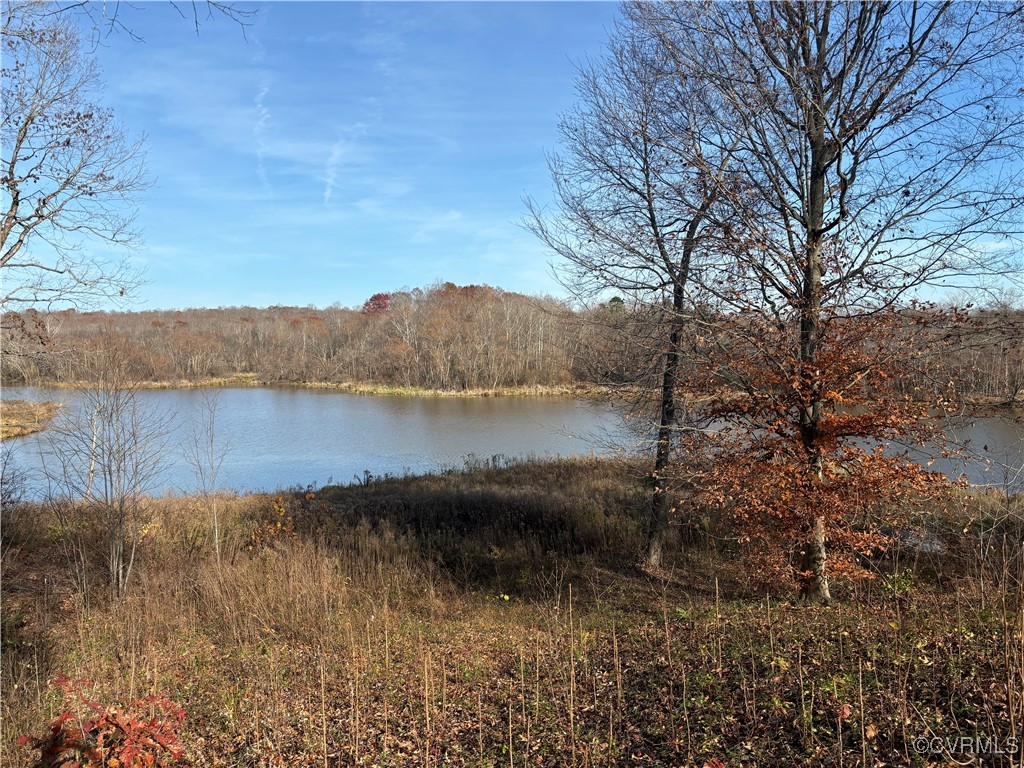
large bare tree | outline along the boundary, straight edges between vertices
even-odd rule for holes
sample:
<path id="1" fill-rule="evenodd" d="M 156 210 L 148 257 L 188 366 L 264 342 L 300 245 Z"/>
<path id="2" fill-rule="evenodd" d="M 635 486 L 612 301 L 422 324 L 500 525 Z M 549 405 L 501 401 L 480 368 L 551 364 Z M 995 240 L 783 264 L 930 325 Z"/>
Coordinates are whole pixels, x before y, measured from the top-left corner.
<path id="1" fill-rule="evenodd" d="M 737 319 L 735 344 L 709 347 L 709 362 L 719 382 L 728 381 L 746 396 L 719 411 L 742 425 L 748 442 L 767 434 L 782 436 L 803 465 L 805 494 L 828 493 L 827 462 L 852 439 L 912 437 L 919 419 L 888 419 L 864 400 L 875 421 L 864 417 L 856 430 L 843 412 L 843 397 L 893 361 L 872 357 L 852 332 L 892 326 L 872 320 L 902 309 L 931 290 L 961 286 L 979 287 L 1009 273 L 1019 252 L 1024 195 L 1024 110 L 1021 99 L 1023 37 L 1021 4 L 825 2 L 638 4 L 625 7 L 626 16 L 660 40 L 679 70 L 701 81 L 695 97 L 711 99 L 719 114 L 708 136 L 718 141 L 740 183 L 730 187 L 732 260 L 701 288 L 720 302 L 724 315 Z M 810 600 L 830 600 L 825 546 L 839 515 L 827 515 L 809 503 L 802 505 L 804 596 Z M 758 399 L 770 385 L 790 394 Z"/>
<path id="2" fill-rule="evenodd" d="M 548 160 L 555 189 L 556 209 L 549 214 L 531 201 L 527 225 L 562 261 L 562 284 L 587 300 L 611 291 L 628 296 L 634 321 L 624 325 L 617 312 L 608 317 L 620 327 L 615 334 L 636 350 L 626 358 L 636 365 L 631 371 L 616 371 L 615 382 L 633 387 L 642 382 L 657 380 L 657 426 L 653 442 L 652 501 L 644 557 L 648 565 L 660 566 L 671 502 L 666 477 L 679 425 L 678 374 L 684 342 L 693 273 L 703 269 L 710 219 L 723 181 L 728 155 L 704 137 L 707 104 L 692 97 L 696 81 L 680 72 L 657 36 L 648 35 L 637 24 L 621 23 L 604 60 L 581 68 L 577 77 L 578 106 L 560 121 L 562 151 Z"/>
<path id="3" fill-rule="evenodd" d="M 109 110 L 96 103 L 99 80 L 95 61 L 83 54 L 79 32 L 65 14 L 45 13 L 46 7 L 36 3 L 14 2 L 4 5 L 2 34 L 3 52 L 2 143 L 0 178 L 4 196 L 0 204 L 0 273 L 3 279 L 0 303 L 7 327 L 19 321 L 21 310 L 93 304 L 127 296 L 137 280 L 127 261 L 89 255 L 88 247 L 136 245 L 139 235 L 132 226 L 136 210 L 134 196 L 146 187 L 141 140 L 130 140 Z"/>

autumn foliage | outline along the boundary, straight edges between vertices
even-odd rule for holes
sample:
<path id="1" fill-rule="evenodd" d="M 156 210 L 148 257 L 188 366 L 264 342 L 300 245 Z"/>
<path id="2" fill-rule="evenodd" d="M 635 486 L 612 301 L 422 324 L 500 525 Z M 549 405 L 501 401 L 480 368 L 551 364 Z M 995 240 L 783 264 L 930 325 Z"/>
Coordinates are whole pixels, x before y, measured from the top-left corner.
<path id="1" fill-rule="evenodd" d="M 361 310 L 362 313 L 370 315 L 378 315 L 387 312 L 392 297 L 391 293 L 379 292 L 374 294 L 363 303 Z"/>
<path id="2" fill-rule="evenodd" d="M 178 741 L 176 731 L 184 720 L 185 712 L 163 696 L 151 695 L 133 701 L 123 709 L 105 706 L 88 694 L 89 680 L 72 681 L 62 677 L 53 681 L 53 687 L 63 690 L 65 709 L 51 722 L 48 733 L 40 738 L 25 736 L 20 739 L 21 744 L 39 752 L 36 768 L 166 768 L 183 765 L 178 761 L 185 753 Z"/>
<path id="3" fill-rule="evenodd" d="M 912 378 L 918 367 L 956 340 L 965 315 L 920 306 L 911 319 L 893 314 L 828 318 L 811 372 L 791 351 L 794 331 L 756 316 L 716 317 L 716 336 L 696 341 L 694 354 L 704 365 L 692 368 L 686 387 L 706 395 L 699 410 L 705 423 L 714 426 L 687 439 L 683 455 L 704 457 L 690 476 L 698 511 L 715 510 L 729 535 L 743 547 L 754 580 L 764 584 L 785 583 L 795 577 L 802 586 L 811 578 L 806 561 L 806 543 L 817 518 L 822 520 L 829 551 L 829 572 L 837 577 L 869 578 L 868 557 L 884 552 L 899 529 L 908 524 L 911 502 L 936 501 L 949 486 L 947 477 L 910 460 L 900 446 L 930 444 L 943 449 L 944 436 L 936 417 L 953 406 L 952 393 L 903 392 L 900 383 Z M 925 345 L 919 328 L 933 329 Z M 729 354 L 722 354 L 723 339 L 729 346 Z"/>

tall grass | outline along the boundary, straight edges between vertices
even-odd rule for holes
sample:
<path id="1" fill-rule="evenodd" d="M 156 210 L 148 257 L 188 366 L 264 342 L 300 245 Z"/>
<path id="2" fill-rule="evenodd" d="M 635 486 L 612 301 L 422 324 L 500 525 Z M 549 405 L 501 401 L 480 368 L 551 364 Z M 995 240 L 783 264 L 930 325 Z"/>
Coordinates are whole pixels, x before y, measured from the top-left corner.
<path id="1" fill-rule="evenodd" d="M 3 764 L 26 765 L 31 755 L 16 746 L 17 735 L 41 732 L 60 701 L 46 682 L 59 673 L 90 680 L 95 697 L 117 703 L 155 690 L 167 694 L 189 712 L 182 735 L 191 765 L 413 765 L 702 765 L 716 757 L 728 765 L 907 765 L 963 759 L 963 754 L 917 754 L 915 739 L 926 735 L 1017 737 L 1024 725 L 1024 659 L 1021 652 L 1020 554 L 1009 528 L 1000 545 L 968 547 L 975 525 L 990 531 L 989 516 L 1018 501 L 970 497 L 965 503 L 969 534 L 954 542 L 965 547 L 942 574 L 922 559 L 900 562 L 914 584 L 898 591 L 884 580 L 849 588 L 837 609 L 800 608 L 749 590 L 728 549 L 679 552 L 657 579 L 634 567 L 647 503 L 640 468 L 618 462 L 566 461 L 483 467 L 439 476 L 374 480 L 352 486 L 222 498 L 226 523 L 219 566 L 208 520 L 198 499 L 165 498 L 153 507 L 139 575 L 119 602 L 100 584 L 83 596 L 63 564 L 44 508 L 4 512 L 3 608 Z M 93 584 L 102 578 L 102 555 L 85 548 Z M 1019 765 L 1011 754 L 985 758 L 992 765 Z"/>

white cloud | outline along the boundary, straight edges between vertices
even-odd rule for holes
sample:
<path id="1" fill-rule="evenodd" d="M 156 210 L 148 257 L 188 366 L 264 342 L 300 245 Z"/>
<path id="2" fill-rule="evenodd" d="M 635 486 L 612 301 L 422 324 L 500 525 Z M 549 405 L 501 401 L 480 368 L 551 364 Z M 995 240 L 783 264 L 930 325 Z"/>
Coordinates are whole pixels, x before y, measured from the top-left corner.
<path id="1" fill-rule="evenodd" d="M 253 130 L 257 148 L 257 174 L 264 189 L 268 195 L 272 194 L 265 168 L 264 159 L 268 149 L 267 138 L 267 127 L 271 117 L 270 109 L 265 106 L 264 100 L 270 89 L 265 82 L 261 87 L 255 101 L 257 118 Z"/>
<path id="2" fill-rule="evenodd" d="M 324 206 L 327 206 L 330 202 L 331 197 L 336 184 L 339 167 L 346 153 L 349 144 L 344 139 L 339 139 L 332 146 L 324 170 L 325 185 L 324 189 L 323 198 Z"/>

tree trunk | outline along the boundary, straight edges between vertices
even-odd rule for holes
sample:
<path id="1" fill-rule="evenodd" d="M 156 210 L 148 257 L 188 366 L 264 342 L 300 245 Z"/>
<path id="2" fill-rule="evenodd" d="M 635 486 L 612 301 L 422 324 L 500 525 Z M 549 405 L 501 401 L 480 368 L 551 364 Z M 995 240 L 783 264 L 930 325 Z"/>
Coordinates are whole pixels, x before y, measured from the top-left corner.
<path id="1" fill-rule="evenodd" d="M 820 516 L 815 516 L 809 538 L 806 543 L 801 567 L 803 571 L 810 574 L 803 583 L 800 595 L 802 601 L 807 604 L 818 603 L 828 606 L 831 602 L 831 598 L 826 568 L 825 532 L 824 519 Z"/>
<path id="2" fill-rule="evenodd" d="M 665 472 L 670 462 L 672 435 L 676 422 L 676 390 L 683 325 L 682 314 L 686 276 L 688 271 L 690 250 L 687 246 L 684 250 L 681 274 L 675 282 L 673 290 L 673 311 L 663 373 L 659 427 L 656 447 L 655 464 L 651 477 L 653 483 L 652 504 L 645 550 L 645 561 L 647 565 L 656 567 L 662 564 L 664 545 L 669 523 L 670 499 L 666 485 Z"/>
<path id="3" fill-rule="evenodd" d="M 824 482 L 824 467 L 820 444 L 821 424 L 824 414 L 821 375 L 817 368 L 817 354 L 822 332 L 823 219 L 826 193 L 825 178 L 828 161 L 820 115 L 812 107 L 806 115 L 810 153 L 810 174 L 805 219 L 806 224 L 805 257 L 800 313 L 799 368 L 805 400 L 800 416 L 800 437 L 808 462 L 807 471 L 812 487 Z M 801 597 L 804 602 L 831 603 L 826 570 L 825 519 L 816 514 L 811 523 L 801 568 L 808 576 L 801 589 Z"/>
<path id="4" fill-rule="evenodd" d="M 670 498 L 667 491 L 665 473 L 671 458 L 672 433 L 676 426 L 677 414 L 675 398 L 684 321 L 682 314 L 691 262 L 699 227 L 717 196 L 713 192 L 707 196 L 694 216 L 689 222 L 678 268 L 673 276 L 672 314 L 662 382 L 660 417 L 654 469 L 651 477 L 653 483 L 652 504 L 645 550 L 645 563 L 650 566 L 661 566 L 664 547 L 669 522 Z M 651 207 L 652 230 L 656 233 L 659 250 L 666 265 L 670 262 Z"/>

